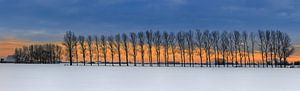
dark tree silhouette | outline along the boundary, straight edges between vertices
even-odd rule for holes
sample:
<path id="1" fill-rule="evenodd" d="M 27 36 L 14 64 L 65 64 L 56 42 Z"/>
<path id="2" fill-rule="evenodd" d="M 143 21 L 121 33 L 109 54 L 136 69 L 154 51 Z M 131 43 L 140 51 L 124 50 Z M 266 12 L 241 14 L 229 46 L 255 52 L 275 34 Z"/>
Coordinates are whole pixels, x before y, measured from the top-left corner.
<path id="1" fill-rule="evenodd" d="M 214 51 L 215 55 L 214 53 L 215 59 L 215 68 L 218 63 L 219 66 L 219 57 L 218 59 L 219 55 L 219 42 L 220 38 L 219 33 L 218 31 L 213 31 L 212 34 L 212 44 Z"/>
<path id="2" fill-rule="evenodd" d="M 133 56 L 132 54 L 134 61 L 133 59 L 134 63 L 134 66 L 137 66 L 137 57 L 136 59 L 137 55 L 137 37 L 136 33 L 132 32 L 131 34 L 130 32 L 130 41 L 132 45 L 133 51 L 132 49 L 133 52 Z"/>
<path id="3" fill-rule="evenodd" d="M 22 48 L 15 48 L 14 53 L 14 55 L 16 59 L 16 63 L 21 63 L 21 62 L 22 58 L 21 60 L 22 54 L 21 55 L 22 51 Z"/>
<path id="4" fill-rule="evenodd" d="M 246 35 L 244 36 L 246 39 L 245 39 L 246 41 L 245 41 L 245 45 L 246 45 L 246 53 L 248 54 L 244 56 L 247 56 L 248 63 L 247 64 L 249 65 L 249 67 L 251 67 L 251 56 L 250 56 L 250 52 L 252 51 L 249 49 L 251 47 L 249 46 L 249 42 L 250 40 L 249 40 L 249 35 L 248 34 L 243 34 Z M 246 36 L 246 37 L 245 36 Z"/>
<path id="5" fill-rule="evenodd" d="M 74 42 L 74 51 L 77 67 L 79 64 L 78 60 L 79 61 L 78 48 L 78 38 L 76 36 L 74 39 L 75 44 Z"/>
<path id="6" fill-rule="evenodd" d="M 97 61 L 98 67 L 100 64 L 100 41 L 98 37 L 99 36 L 94 36 L 95 48 L 96 49 Z"/>
<path id="7" fill-rule="evenodd" d="M 169 57 L 168 53 L 169 55 L 168 51 L 169 53 L 170 43 L 170 37 L 168 32 L 163 32 L 163 44 L 162 42 L 164 49 L 164 54 L 165 62 L 165 66 L 169 66 L 168 63 Z"/>
<path id="8" fill-rule="evenodd" d="M 290 37 L 285 33 L 283 35 L 282 45 L 281 43 L 282 47 L 282 49 L 281 49 L 283 57 L 284 63 L 284 67 L 286 67 L 286 66 L 288 62 L 287 63 L 287 58 L 291 55 L 292 55 L 295 50 L 296 49 L 292 46 Z"/>
<path id="9" fill-rule="evenodd" d="M 186 44 L 184 36 L 185 38 L 185 34 L 182 32 L 178 32 L 177 35 L 177 42 L 179 47 L 180 53 L 181 62 L 181 66 L 185 67 L 185 54 Z"/>
<path id="10" fill-rule="evenodd" d="M 128 39 L 129 39 L 127 35 L 128 34 L 123 33 L 125 34 L 122 34 L 123 50 L 124 48 L 126 60 L 126 65 L 129 66 L 129 58 L 128 60 L 129 54 L 129 48 Z"/>
<path id="11" fill-rule="evenodd" d="M 229 41 L 229 45 L 228 43 L 229 47 L 230 57 L 232 67 L 233 67 L 235 62 L 236 62 L 235 57 L 236 50 L 235 47 L 236 49 L 235 44 L 234 33 L 232 32 L 231 31 L 228 35 Z"/>
<path id="12" fill-rule="evenodd" d="M 176 42 L 176 36 L 172 31 L 169 35 L 170 42 L 170 46 L 172 54 L 172 59 L 173 57 L 172 61 L 173 59 L 173 65 L 175 68 L 176 64 L 176 45 L 177 47 Z"/>
<path id="13" fill-rule="evenodd" d="M 241 37 L 240 32 L 236 31 L 233 32 L 234 41 L 235 49 L 234 47 L 235 51 L 235 65 L 237 68 L 238 64 L 241 66 L 242 66 L 242 59 L 241 55 L 242 57 L 241 50 Z M 240 58 L 240 62 L 238 62 L 238 55 Z"/>
<path id="14" fill-rule="evenodd" d="M 268 67 L 269 63 L 269 59 L 268 61 L 269 57 L 270 47 L 271 43 L 270 45 L 271 37 L 271 32 L 270 31 L 266 31 L 265 34 L 265 41 L 264 41 L 265 43 L 264 47 L 265 45 L 265 59 L 266 67 Z"/>
<path id="15" fill-rule="evenodd" d="M 89 54 L 90 62 L 91 67 L 93 63 L 93 40 L 92 36 L 88 36 L 87 42 L 88 46 Z"/>
<path id="16" fill-rule="evenodd" d="M 262 59 L 262 63 L 263 67 L 265 67 L 265 63 L 267 63 L 264 61 L 268 61 L 264 59 L 266 58 L 264 54 L 268 54 L 266 52 L 266 46 L 264 45 L 267 45 L 265 41 L 266 39 L 266 35 L 264 31 L 259 31 L 258 34 L 259 32 L 259 36 L 260 44 L 259 44 L 261 52 Z"/>
<path id="17" fill-rule="evenodd" d="M 250 35 L 251 43 L 251 50 L 252 54 L 251 52 L 252 56 L 252 64 L 254 68 L 256 64 L 255 61 L 255 52 L 256 44 L 255 46 L 256 41 L 256 37 L 254 33 L 252 31 Z M 258 62 L 257 64 L 259 64 Z"/>
<path id="18" fill-rule="evenodd" d="M 272 68 L 274 67 L 274 64 L 276 56 L 275 57 L 276 53 L 275 50 L 276 52 L 275 47 L 277 46 L 276 41 L 277 40 L 275 40 L 277 36 L 276 35 L 276 31 L 271 31 L 271 37 L 270 41 L 271 45 L 270 43 L 270 50 L 269 48 L 270 52 L 270 61 L 271 59 L 270 63 Z"/>
<path id="19" fill-rule="evenodd" d="M 265 45 L 264 47 L 265 43 L 264 40 L 265 42 L 265 33 L 264 32 L 259 30 L 258 32 L 259 36 L 260 44 L 259 44 L 262 58 L 262 64 L 264 68 L 264 55 Z M 259 68 L 259 65 L 258 66 Z"/>
<path id="20" fill-rule="evenodd" d="M 118 60 L 119 62 L 118 61 L 120 67 L 121 65 L 121 35 L 119 34 L 118 33 L 115 37 L 116 47 L 118 56 Z"/>
<path id="21" fill-rule="evenodd" d="M 248 48 L 248 35 L 247 32 L 244 32 L 242 34 L 243 57 L 244 57 L 244 65 L 245 67 L 247 66 L 247 59 L 249 63 L 249 60 L 248 59 L 249 59 L 248 53 L 249 53 L 248 50 L 250 49 Z M 248 58 L 248 59 L 247 58 Z"/>
<path id="22" fill-rule="evenodd" d="M 161 48 L 162 42 L 161 35 L 159 31 L 156 31 L 154 34 L 154 43 L 156 51 L 156 55 L 157 59 L 156 58 L 157 62 L 157 65 L 160 66 L 160 58 Z"/>
<path id="23" fill-rule="evenodd" d="M 102 51 L 104 61 L 105 67 L 107 64 L 107 40 L 106 36 L 102 35 L 100 38 L 101 49 Z"/>
<path id="24" fill-rule="evenodd" d="M 64 36 L 64 46 L 66 47 L 69 59 L 70 62 L 70 66 L 72 66 L 73 60 L 73 54 L 75 46 L 76 41 L 75 43 L 75 41 L 76 37 L 74 33 L 70 31 L 67 31 L 65 35 Z"/>
<path id="25" fill-rule="evenodd" d="M 228 33 L 229 32 L 225 31 L 221 34 L 221 44 L 222 56 L 222 60 L 223 58 L 222 62 L 224 66 L 224 68 L 226 64 L 228 68 L 228 57 L 229 43 Z"/>
<path id="26" fill-rule="evenodd" d="M 56 55 L 54 58 L 55 60 L 54 59 L 55 63 L 56 65 L 57 61 L 55 61 L 56 60 L 60 61 L 61 63 L 62 59 L 62 47 L 57 45 L 56 45 L 54 51 L 55 56 Z"/>
<path id="27" fill-rule="evenodd" d="M 193 33 L 195 32 L 192 31 L 190 31 L 186 33 L 187 46 L 188 50 L 189 60 L 190 67 L 193 66 L 194 66 L 194 61 L 193 57 L 194 53 L 194 47 L 195 43 L 194 42 L 194 38 Z"/>
<path id="28" fill-rule="evenodd" d="M 202 53 L 203 47 L 203 40 L 204 42 L 203 38 L 203 34 L 200 30 L 196 30 L 196 43 L 197 47 L 199 50 L 199 56 L 200 62 L 200 66 L 203 67 L 203 53 L 202 55 L 203 51 Z"/>
<path id="29" fill-rule="evenodd" d="M 78 40 L 81 48 L 82 56 L 84 67 L 86 63 L 86 50 L 87 50 L 85 42 L 85 38 L 86 37 L 82 36 L 77 37 L 80 39 Z"/>
<path id="30" fill-rule="evenodd" d="M 141 57 L 142 62 L 142 66 L 144 66 L 145 63 L 144 60 L 145 62 L 144 58 L 145 52 L 144 48 L 145 42 L 145 34 L 142 32 L 138 32 L 138 37 L 140 49 Z"/>
<path id="31" fill-rule="evenodd" d="M 153 39 L 153 33 L 151 29 L 150 31 L 146 31 L 146 36 L 148 48 L 148 53 L 149 57 L 148 57 L 150 65 L 151 67 L 152 65 L 152 53 Z"/>
<path id="32" fill-rule="evenodd" d="M 205 50 L 206 54 L 206 66 L 209 67 L 207 66 L 211 67 L 211 53 L 212 41 L 212 37 L 210 31 L 207 30 L 203 32 L 204 44 L 205 48 L 206 52 Z"/>
<path id="33" fill-rule="evenodd" d="M 283 44 L 282 40 L 284 40 L 284 36 L 282 32 L 278 31 L 277 32 L 277 45 L 278 43 L 277 49 L 276 47 L 279 62 L 278 63 L 282 69 L 282 66 L 284 62 L 282 61 L 283 57 L 283 54 L 282 47 L 283 49 L 282 42 Z"/>
<path id="34" fill-rule="evenodd" d="M 114 65 L 114 60 L 115 48 L 116 42 L 115 44 L 114 37 L 113 36 L 109 36 L 108 39 L 108 48 L 110 49 L 111 57 L 111 63 L 113 67 Z"/>

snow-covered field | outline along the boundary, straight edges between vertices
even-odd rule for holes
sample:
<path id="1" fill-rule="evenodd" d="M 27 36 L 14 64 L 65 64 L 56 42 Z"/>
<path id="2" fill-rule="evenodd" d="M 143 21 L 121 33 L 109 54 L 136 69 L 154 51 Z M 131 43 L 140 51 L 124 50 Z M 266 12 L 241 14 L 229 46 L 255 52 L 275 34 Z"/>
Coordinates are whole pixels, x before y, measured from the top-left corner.
<path id="1" fill-rule="evenodd" d="M 299 91 L 300 77 L 300 69 L 280 68 L 218 68 L 182 67 L 129 67 L 91 66 L 64 66 L 63 64 L 55 65 L 27 64 L 0 64 L 0 91 Z"/>

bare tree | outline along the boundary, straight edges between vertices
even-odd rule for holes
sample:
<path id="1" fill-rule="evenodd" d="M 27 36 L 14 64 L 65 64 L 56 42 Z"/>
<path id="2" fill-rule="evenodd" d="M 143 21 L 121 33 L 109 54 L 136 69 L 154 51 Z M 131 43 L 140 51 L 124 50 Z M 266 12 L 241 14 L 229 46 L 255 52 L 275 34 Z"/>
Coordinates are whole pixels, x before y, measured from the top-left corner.
<path id="1" fill-rule="evenodd" d="M 118 61 L 120 67 L 121 65 L 121 35 L 119 34 L 118 33 L 115 37 L 116 47 L 118 55 L 118 57 L 119 63 Z"/>
<path id="2" fill-rule="evenodd" d="M 264 40 L 265 42 L 265 33 L 264 32 L 259 30 L 258 32 L 259 36 L 260 44 L 259 44 L 262 58 L 262 63 L 264 68 L 264 55 L 265 45 L 264 47 L 265 43 Z M 259 63 L 258 66 L 259 68 Z"/>
<path id="3" fill-rule="evenodd" d="M 93 47 L 93 41 L 92 36 L 89 35 L 87 41 L 89 52 L 90 64 L 92 67 L 93 61 L 93 52 L 92 54 L 93 50 L 92 51 Z"/>
<path id="4" fill-rule="evenodd" d="M 98 37 L 99 36 L 94 36 L 95 45 L 96 49 L 97 59 L 97 63 L 99 67 L 100 64 L 100 41 Z"/>
<path id="5" fill-rule="evenodd" d="M 196 41 L 197 47 L 199 50 L 199 56 L 200 62 L 200 66 L 203 67 L 203 51 L 202 53 L 203 47 L 203 42 L 204 42 L 203 38 L 203 34 L 200 30 L 196 30 Z"/>
<path id="6" fill-rule="evenodd" d="M 56 58 L 55 56 L 56 59 L 54 60 L 57 60 L 61 62 L 62 56 L 62 47 L 57 45 L 56 46 L 55 50 Z"/>
<path id="7" fill-rule="evenodd" d="M 30 61 L 28 62 L 33 63 L 34 59 L 33 57 L 35 57 L 34 52 L 33 54 L 34 50 L 34 46 L 32 45 L 29 46 L 25 49 L 29 49 L 27 50 L 28 52 L 28 60 L 26 61 Z M 43 55 L 45 55 L 45 53 L 46 52 L 42 51 Z M 40 46 L 39 44 L 38 46 Z M 45 61 L 44 63 L 46 63 Z M 41 59 L 41 61 L 42 61 L 42 60 Z"/>
<path id="8" fill-rule="evenodd" d="M 275 58 L 277 58 L 273 56 L 276 55 L 273 53 L 277 53 L 275 51 L 276 42 L 275 38 L 276 40 L 276 32 L 275 31 L 271 31 L 270 37 L 271 35 L 270 42 L 270 48 L 269 49 L 270 53 L 269 51 L 270 57 L 270 62 L 272 69 L 274 66 L 274 64 L 273 63 L 275 62 Z"/>
<path id="9" fill-rule="evenodd" d="M 277 32 L 277 37 L 276 41 L 277 39 L 277 44 L 278 46 L 276 48 L 277 52 L 276 50 L 277 53 L 276 53 L 278 57 L 279 63 L 278 63 L 280 66 L 282 68 L 283 61 L 282 63 L 283 55 L 282 48 L 284 47 L 282 45 L 283 41 L 281 40 L 284 40 L 284 36 L 282 32 L 278 31 Z"/>
<path id="10" fill-rule="evenodd" d="M 215 68 L 217 64 L 218 66 L 219 64 L 219 57 L 218 59 L 219 55 L 219 42 L 220 38 L 219 33 L 218 31 L 213 31 L 212 34 L 212 45 L 214 49 L 214 51 L 215 55 L 214 53 L 215 59 Z"/>
<path id="11" fill-rule="evenodd" d="M 225 68 L 225 63 L 227 66 L 228 68 L 228 55 L 227 51 L 229 50 L 229 41 L 230 41 L 228 37 L 228 33 L 229 32 L 225 31 L 221 34 L 221 43 L 222 57 L 223 60 L 222 63 L 224 66 Z M 226 62 L 225 61 L 226 59 Z"/>
<path id="12" fill-rule="evenodd" d="M 132 32 L 131 34 L 130 32 L 130 41 L 132 45 L 133 51 L 134 65 L 135 66 L 137 66 L 137 57 L 136 59 L 137 55 L 137 37 L 136 33 Z"/>
<path id="13" fill-rule="evenodd" d="M 74 33 L 70 31 L 67 31 L 64 37 L 64 45 L 67 49 L 68 57 L 69 55 L 70 66 L 72 66 L 73 60 L 73 53 L 75 46 L 76 42 L 75 41 L 76 38 Z"/>
<path id="14" fill-rule="evenodd" d="M 204 42 L 205 49 L 206 51 L 205 50 L 206 54 L 206 61 L 207 59 L 206 63 L 207 68 L 208 66 L 211 67 L 211 52 L 212 42 L 212 38 L 211 33 L 207 30 L 203 32 L 203 37 L 205 41 Z"/>
<path id="15" fill-rule="evenodd" d="M 22 49 L 20 48 L 15 48 L 14 55 L 16 59 L 16 63 L 21 63 L 21 54 L 22 56 L 21 52 L 22 54 Z"/>
<path id="16" fill-rule="evenodd" d="M 176 36 L 172 31 L 169 35 L 170 42 L 170 46 L 172 54 L 172 59 L 173 57 L 172 61 L 173 59 L 173 65 L 175 68 L 176 64 L 176 45 L 177 47 L 176 42 Z"/>
<path id="17" fill-rule="evenodd" d="M 193 57 L 194 53 L 194 47 L 195 43 L 194 42 L 194 38 L 193 33 L 195 32 L 192 31 L 190 31 L 186 33 L 186 38 L 187 42 L 188 50 L 189 59 L 190 67 L 193 66 L 194 66 L 194 61 Z"/>
<path id="18" fill-rule="evenodd" d="M 102 35 L 100 39 L 101 44 L 100 42 L 101 46 L 101 48 L 103 56 L 105 67 L 107 64 L 107 40 L 106 36 Z"/>
<path id="19" fill-rule="evenodd" d="M 161 46 L 162 44 L 161 35 L 159 31 L 156 31 L 154 34 L 154 43 L 156 51 L 156 56 L 157 54 L 156 58 L 157 56 L 157 65 L 160 66 L 160 60 Z"/>
<path id="20" fill-rule="evenodd" d="M 270 45 L 271 37 L 271 32 L 270 31 L 266 31 L 265 34 L 265 42 L 264 40 L 265 44 L 264 47 L 265 45 L 265 57 L 266 67 L 268 67 L 269 63 L 268 58 L 269 60 L 269 55 L 270 47 L 271 43 Z"/>
<path id="21" fill-rule="evenodd" d="M 108 39 L 108 48 L 110 49 L 111 57 L 111 61 L 113 67 L 114 65 L 114 60 L 115 48 L 116 42 L 115 44 L 114 37 L 113 36 L 109 36 Z"/>
<path id="22" fill-rule="evenodd" d="M 274 57 L 278 57 L 276 58 L 275 59 L 275 63 L 277 68 L 279 64 L 280 66 L 278 67 L 283 67 L 281 65 L 282 61 L 281 60 L 282 58 L 281 53 L 282 55 L 281 48 L 284 46 L 281 46 L 282 42 L 283 38 L 282 40 L 283 36 L 283 32 L 279 31 L 276 31 L 276 39 L 274 40 L 276 45 L 275 47 L 274 45 L 275 52 L 274 50 L 275 54 L 274 52 Z"/>
<path id="23" fill-rule="evenodd" d="M 168 62 L 169 56 L 168 54 L 170 45 L 170 38 L 168 32 L 163 32 L 163 40 L 164 54 L 165 62 L 165 66 L 168 66 Z"/>
<path id="24" fill-rule="evenodd" d="M 281 48 L 284 62 L 284 67 L 286 67 L 286 66 L 288 62 L 287 63 L 287 58 L 294 53 L 295 49 L 292 45 L 291 42 L 291 40 L 288 34 L 284 33 L 283 36 L 282 45 L 281 43 L 282 47 L 282 50 Z"/>
<path id="25" fill-rule="evenodd" d="M 127 35 L 128 34 L 123 33 L 125 34 L 122 34 L 123 50 L 124 48 L 126 59 L 126 63 L 128 67 L 129 65 L 129 58 L 128 60 L 129 52 L 129 48 L 128 39 L 129 39 Z"/>
<path id="26" fill-rule="evenodd" d="M 229 55 L 230 53 L 230 58 L 232 67 L 234 67 L 235 59 L 235 54 L 236 50 L 235 47 L 235 43 L 234 39 L 235 41 L 234 37 L 234 33 L 232 32 L 231 31 L 228 35 L 229 41 L 228 45 L 229 47 L 229 53 L 230 51 Z"/>
<path id="27" fill-rule="evenodd" d="M 153 38 L 153 33 L 151 29 L 150 31 L 146 31 L 146 38 L 147 36 L 146 40 L 147 38 L 148 49 L 148 53 L 149 57 L 148 57 L 150 65 L 151 67 L 152 65 L 152 52 Z"/>
<path id="28" fill-rule="evenodd" d="M 78 48 L 78 39 L 75 35 L 74 42 L 75 42 L 74 45 L 74 50 L 76 61 L 77 67 L 79 64 L 78 60 L 79 61 Z"/>
<path id="29" fill-rule="evenodd" d="M 185 34 L 182 32 L 178 32 L 177 35 L 177 42 L 179 47 L 180 53 L 181 62 L 181 66 L 185 67 L 185 54 L 186 44 L 184 36 L 185 38 Z"/>
<path id="30" fill-rule="evenodd" d="M 243 54 L 244 60 L 244 66 L 246 67 L 248 63 L 250 63 L 249 47 L 248 42 L 248 33 L 247 32 L 243 32 L 242 36 L 243 38 L 242 37 L 243 44 L 242 42 L 243 48 L 243 53 L 244 55 Z"/>
<path id="31" fill-rule="evenodd" d="M 280 40 L 277 39 L 281 39 L 279 37 L 281 36 L 281 32 L 279 31 L 272 31 L 271 34 L 272 35 L 271 40 L 271 50 L 270 48 L 271 52 L 271 58 L 272 62 L 271 63 L 273 68 L 273 62 L 275 65 L 275 67 L 278 67 L 279 61 L 278 63 L 278 59 L 279 55 L 278 57 L 278 51 L 280 51 Z"/>
<path id="32" fill-rule="evenodd" d="M 254 66 L 252 67 L 255 67 L 255 63 L 256 65 L 255 60 L 255 49 L 256 45 L 255 47 L 256 39 L 256 37 L 254 33 L 252 31 L 250 35 L 251 41 L 251 50 L 252 54 L 251 52 L 252 56 L 252 63 L 250 63 Z M 258 62 L 258 64 L 259 64 L 259 63 Z"/>
<path id="33" fill-rule="evenodd" d="M 145 62 L 144 61 L 145 49 L 144 51 L 145 40 L 145 36 L 143 32 L 139 32 L 138 35 L 139 43 L 141 55 L 142 61 L 142 66 L 144 66 Z"/>
<path id="34" fill-rule="evenodd" d="M 233 33 L 234 37 L 233 35 L 234 39 L 234 41 L 235 49 L 234 47 L 235 51 L 235 62 L 236 68 L 239 63 L 242 67 L 242 59 L 241 55 L 242 57 L 241 50 L 241 37 L 240 32 L 236 31 L 234 31 Z M 238 64 L 238 55 L 240 57 L 240 61 Z"/>
<path id="35" fill-rule="evenodd" d="M 250 54 L 251 51 L 249 43 L 251 40 L 249 40 L 249 37 L 252 37 L 247 34 L 248 36 L 247 41 L 246 39 L 246 44 L 245 42 L 247 49 L 246 47 L 247 52 L 248 64 L 250 68 L 251 66 L 251 55 L 250 57 L 251 52 Z"/>
<path id="36" fill-rule="evenodd" d="M 87 50 L 85 42 L 85 38 L 86 37 L 82 36 L 77 37 L 79 38 L 79 42 L 81 49 L 82 56 L 84 67 L 86 63 L 86 50 Z"/>

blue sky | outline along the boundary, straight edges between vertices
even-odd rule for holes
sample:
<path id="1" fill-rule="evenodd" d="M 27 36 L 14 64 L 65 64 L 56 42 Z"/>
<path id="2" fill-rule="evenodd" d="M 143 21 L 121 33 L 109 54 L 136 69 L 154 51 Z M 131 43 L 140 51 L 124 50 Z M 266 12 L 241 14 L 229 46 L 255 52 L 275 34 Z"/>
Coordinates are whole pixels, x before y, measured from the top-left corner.
<path id="1" fill-rule="evenodd" d="M 144 31 L 148 29 L 167 31 L 182 31 L 192 29 L 228 30 L 255 31 L 259 29 L 278 29 L 286 32 L 290 34 L 294 40 L 300 40 L 299 34 L 300 34 L 300 0 L 0 0 L 0 37 L 14 37 L 23 39 L 40 40 L 61 40 L 65 31 L 71 30 L 79 34 L 113 34 L 120 32 Z"/>

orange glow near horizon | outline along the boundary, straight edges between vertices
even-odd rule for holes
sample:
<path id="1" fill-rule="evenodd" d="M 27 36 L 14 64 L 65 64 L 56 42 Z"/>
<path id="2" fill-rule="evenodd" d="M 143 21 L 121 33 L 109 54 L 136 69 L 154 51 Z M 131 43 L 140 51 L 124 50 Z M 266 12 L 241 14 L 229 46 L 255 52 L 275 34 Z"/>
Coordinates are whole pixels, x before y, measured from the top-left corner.
<path id="1" fill-rule="evenodd" d="M 38 44 L 49 43 L 46 41 L 35 41 L 22 39 L 18 39 L 13 37 L 8 37 L 6 38 L 1 38 L 0 41 L 0 57 L 5 57 L 9 55 L 13 55 L 14 53 L 15 48 L 19 48 L 23 46 L 34 44 Z M 56 43 L 55 41 L 54 43 Z"/>
<path id="2" fill-rule="evenodd" d="M 4 57 L 10 55 L 11 55 L 14 53 L 14 49 L 17 48 L 27 45 L 33 44 L 37 44 L 48 43 L 46 42 L 37 42 L 29 40 L 24 40 L 13 38 L 6 38 L 4 39 L 0 39 L 0 57 Z M 299 48 L 300 50 L 300 45 L 294 45 L 294 46 L 296 49 L 295 53 L 287 59 L 291 62 L 300 60 L 300 53 Z M 199 50 L 196 50 L 193 59 L 194 57 L 195 62 L 197 62 L 197 64 L 200 60 L 199 55 Z M 144 58 L 145 62 L 148 62 L 148 49 L 146 45 L 145 48 L 145 54 Z M 153 52 L 152 58 L 154 63 L 156 63 L 156 58 L 155 47 L 153 47 L 153 49 L 152 54 Z M 165 58 L 164 57 L 164 51 L 162 47 L 161 50 L 161 56 L 160 58 L 161 62 L 164 62 Z M 261 60 L 261 55 L 260 53 L 256 53 L 255 55 L 255 59 L 256 61 Z M 125 62 L 125 53 L 122 49 L 121 54 L 122 54 L 121 56 L 122 62 Z M 108 49 L 107 57 L 107 61 L 110 62 L 111 60 L 110 50 Z M 138 50 L 137 57 L 137 61 L 140 62 L 141 60 L 141 54 Z M 93 53 L 93 61 L 95 61 L 97 60 L 96 56 L 97 57 L 95 50 Z M 178 53 L 176 53 L 176 61 L 179 61 L 180 59 L 180 54 Z M 174 59 L 172 58 L 171 49 L 169 49 L 169 60 L 170 60 Z M 114 61 L 116 62 L 118 61 L 118 57 L 117 52 L 114 56 Z M 205 53 L 203 50 L 203 62 L 207 61 L 206 60 L 205 57 Z M 129 60 L 132 61 L 133 59 L 132 54 L 129 54 Z M 87 53 L 86 60 L 89 61 L 89 54 L 87 50 Z M 189 62 L 189 57 L 190 56 L 186 55 L 186 62 Z M 62 42 L 51 42 L 57 44 L 62 45 Z M 211 59 L 213 62 L 214 58 L 214 54 L 211 55 Z M 81 54 L 80 48 L 78 46 L 78 53 Z M 82 60 L 82 55 L 79 55 L 79 60 Z M 103 56 L 101 54 L 100 60 L 103 60 Z M 65 56 L 63 56 L 63 59 L 65 60 L 68 58 Z M 219 58 L 222 58 L 222 55 L 220 54 Z M 130 53 L 132 53 L 132 50 L 130 50 Z M 251 59 L 252 61 L 252 56 Z M 66 52 L 62 52 L 64 53 Z M 62 54 L 64 55 L 66 54 Z M 230 59 L 230 57 L 228 58 Z M 232 61 L 228 61 L 230 62 Z M 239 60 L 239 57 L 238 58 Z"/>

